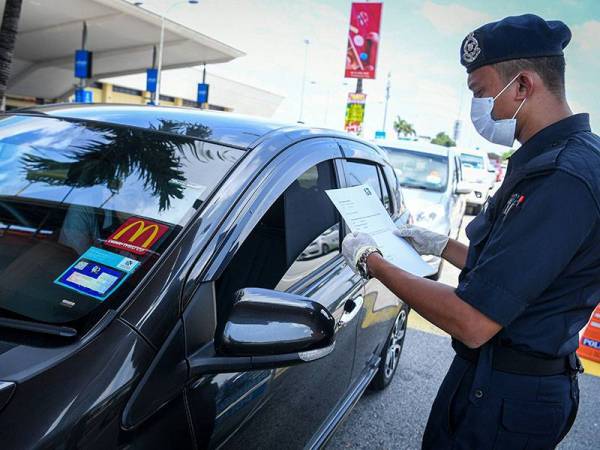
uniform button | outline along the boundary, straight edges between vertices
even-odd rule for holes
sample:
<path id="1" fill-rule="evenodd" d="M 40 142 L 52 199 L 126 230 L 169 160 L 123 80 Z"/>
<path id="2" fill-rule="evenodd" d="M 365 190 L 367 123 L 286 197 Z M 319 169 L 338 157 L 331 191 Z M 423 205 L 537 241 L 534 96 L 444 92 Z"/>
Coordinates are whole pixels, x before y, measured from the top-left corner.
<path id="1" fill-rule="evenodd" d="M 478 389 L 474 392 L 475 397 L 479 399 L 483 397 L 483 395 L 484 395 L 482 390 Z"/>

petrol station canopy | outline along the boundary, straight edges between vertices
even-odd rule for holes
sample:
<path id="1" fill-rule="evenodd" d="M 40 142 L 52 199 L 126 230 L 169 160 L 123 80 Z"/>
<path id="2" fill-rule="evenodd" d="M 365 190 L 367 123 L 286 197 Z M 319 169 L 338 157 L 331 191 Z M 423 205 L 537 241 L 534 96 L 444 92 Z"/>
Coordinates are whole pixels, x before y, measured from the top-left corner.
<path id="1" fill-rule="evenodd" d="M 51 9 L 47 0 L 24 0 L 7 94 L 48 99 L 60 99 L 70 94 L 78 81 L 74 76 L 74 51 L 81 48 L 83 23 L 87 24 L 86 50 L 93 51 L 92 80 L 143 72 L 152 65 L 154 46 L 158 47 L 161 21 L 160 16 L 122 0 L 53 0 Z M 177 23 L 166 20 L 162 69 L 169 69 L 227 62 L 245 54 L 241 51 Z M 5 0 L 0 0 L 0 10 L 4 9 Z"/>

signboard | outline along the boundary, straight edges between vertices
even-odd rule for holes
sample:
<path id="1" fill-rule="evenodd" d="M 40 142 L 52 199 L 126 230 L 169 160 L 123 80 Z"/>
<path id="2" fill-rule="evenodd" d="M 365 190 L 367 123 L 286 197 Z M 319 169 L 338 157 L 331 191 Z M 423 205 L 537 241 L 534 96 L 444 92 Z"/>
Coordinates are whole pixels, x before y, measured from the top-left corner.
<path id="1" fill-rule="evenodd" d="M 349 93 L 348 96 L 344 129 L 348 132 L 360 134 L 362 130 L 362 125 L 364 118 L 366 94 L 362 93 Z"/>
<path id="2" fill-rule="evenodd" d="M 386 132 L 381 130 L 376 130 L 375 133 L 374 138 L 377 139 L 385 139 L 386 137 Z"/>
<path id="3" fill-rule="evenodd" d="M 137 217 L 131 217 L 126 221 L 104 242 L 104 245 L 134 253 L 138 255 L 144 255 L 151 250 L 164 233 L 170 228 L 162 224 Z"/>
<path id="4" fill-rule="evenodd" d="M 355 78 L 374 79 L 376 75 L 376 67 L 380 33 L 380 28 L 382 8 L 382 3 L 361 3 L 352 3 L 350 18 L 350 24 L 348 36 L 347 50 L 345 72 L 345 77 L 350 78 Z"/>
<path id="5" fill-rule="evenodd" d="M 208 102 L 209 89 L 209 85 L 205 83 L 198 83 L 197 98 L 197 102 L 200 106 L 201 105 Z"/>
<path id="6" fill-rule="evenodd" d="M 75 51 L 75 67 L 74 69 L 75 77 L 80 78 L 88 79 L 92 77 L 92 53 L 89 51 L 80 49 Z"/>
<path id="7" fill-rule="evenodd" d="M 157 88 L 157 84 L 158 70 L 154 68 L 147 69 L 146 91 L 150 92 L 151 93 L 155 93 Z"/>
<path id="8" fill-rule="evenodd" d="M 75 102 L 80 103 L 93 103 L 93 92 L 82 88 L 80 88 L 75 90 Z"/>

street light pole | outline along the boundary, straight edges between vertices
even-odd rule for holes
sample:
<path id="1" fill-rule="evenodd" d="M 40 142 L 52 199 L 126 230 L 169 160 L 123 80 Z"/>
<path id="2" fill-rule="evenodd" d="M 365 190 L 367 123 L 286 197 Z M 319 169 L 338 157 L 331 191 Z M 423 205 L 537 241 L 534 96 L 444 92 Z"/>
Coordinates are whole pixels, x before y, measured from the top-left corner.
<path id="1" fill-rule="evenodd" d="M 304 105 L 304 99 L 306 79 L 307 66 L 308 48 L 310 42 L 308 39 L 304 39 L 305 48 L 304 67 L 302 79 L 301 94 L 300 109 L 298 122 L 302 122 L 303 111 Z"/>
<path id="2" fill-rule="evenodd" d="M 152 99 L 154 105 L 159 105 L 160 99 L 160 90 L 161 80 L 162 62 L 164 42 L 165 15 L 166 14 L 161 14 L 161 29 L 159 45 L 158 65 L 157 70 L 157 80 L 155 92 L 153 92 L 153 101 Z"/>
<path id="3" fill-rule="evenodd" d="M 176 7 L 182 4 L 198 4 L 199 0 L 183 0 L 173 4 L 161 13 L 161 27 L 159 45 L 158 65 L 157 70 L 157 76 L 156 89 L 153 95 L 152 103 L 155 105 L 159 105 L 160 99 L 160 91 L 162 67 L 162 63 L 164 43 L 165 19 L 167 14 L 171 11 Z M 137 0 L 134 4 L 139 7 L 144 4 L 144 0 Z"/>
<path id="4" fill-rule="evenodd" d="M 384 111 L 383 124 L 382 131 L 385 132 L 386 128 L 386 123 L 388 108 L 388 102 L 390 97 L 391 77 L 391 72 L 388 72 L 387 82 L 386 89 L 386 93 Z"/>

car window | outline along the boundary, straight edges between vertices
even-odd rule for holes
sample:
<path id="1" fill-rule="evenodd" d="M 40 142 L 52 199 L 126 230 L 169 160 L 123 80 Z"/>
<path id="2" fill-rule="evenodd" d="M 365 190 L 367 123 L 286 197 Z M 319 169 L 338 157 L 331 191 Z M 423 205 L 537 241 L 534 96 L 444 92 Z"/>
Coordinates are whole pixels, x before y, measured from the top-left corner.
<path id="1" fill-rule="evenodd" d="M 156 262 L 159 257 L 244 152 L 188 138 L 106 124 L 81 122 L 45 117 L 14 115 L 0 118 L 0 315 L 52 323 L 72 323 L 106 307 L 115 308 L 124 300 Z"/>
<path id="2" fill-rule="evenodd" d="M 258 287 L 285 291 L 328 262 L 339 253 L 339 229 L 340 217 L 324 191 L 338 187 L 332 161 L 326 161 L 310 168 L 291 184 L 262 217 L 236 253 L 216 283 L 219 321 L 226 316 L 235 292 L 243 287 Z"/>
<path id="3" fill-rule="evenodd" d="M 448 181 L 448 158 L 445 156 L 402 149 L 394 148 L 385 148 L 388 152 L 391 162 L 398 176 L 400 183 L 403 187 L 441 192 L 445 191 Z"/>
<path id="4" fill-rule="evenodd" d="M 382 168 L 378 166 L 378 172 L 382 194 L 382 202 L 389 213 L 393 213 L 393 209 L 391 200 L 390 193 Z"/>
<path id="5" fill-rule="evenodd" d="M 462 153 L 461 158 L 462 165 L 464 168 L 477 169 L 484 170 L 484 161 L 483 157 L 479 156 Z"/>
<path id="6" fill-rule="evenodd" d="M 377 192 L 379 199 L 383 201 L 377 166 L 373 164 L 347 160 L 345 163 L 346 180 L 349 187 L 365 184 L 369 184 Z"/>

